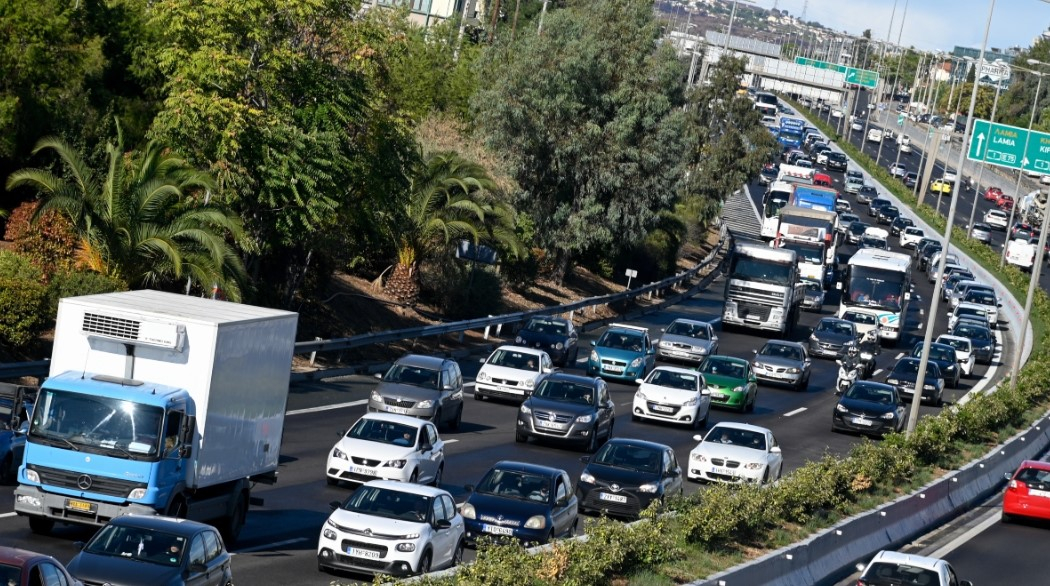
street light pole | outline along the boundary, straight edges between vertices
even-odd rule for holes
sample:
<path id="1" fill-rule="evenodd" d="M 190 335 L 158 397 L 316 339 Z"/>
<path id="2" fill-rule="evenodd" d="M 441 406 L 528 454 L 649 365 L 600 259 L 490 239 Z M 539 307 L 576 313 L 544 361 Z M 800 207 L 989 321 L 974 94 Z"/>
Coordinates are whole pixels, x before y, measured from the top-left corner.
<path id="1" fill-rule="evenodd" d="M 894 0 L 894 5 L 891 14 L 891 18 L 889 23 L 886 37 L 886 41 L 882 44 L 879 59 L 878 70 L 881 71 L 885 54 L 886 47 L 889 42 L 890 37 L 892 33 L 892 27 L 898 0 Z M 866 141 L 871 117 L 865 115 L 865 123 L 861 138 L 861 150 L 863 153 L 863 146 Z M 876 149 L 877 156 L 876 159 L 876 164 L 878 163 L 878 159 L 881 152 L 882 143 L 881 140 Z M 875 95 L 878 102 L 878 86 L 882 83 L 880 78 L 880 84 L 876 84 Z M 859 98 L 859 89 L 858 96 Z"/>
<path id="2" fill-rule="evenodd" d="M 1030 119 L 1023 152 L 1027 152 L 1028 142 L 1034 122 L 1042 80 L 1044 73 L 1026 70 L 1033 74 L 1038 76 L 1037 88 L 1033 100 L 1032 110 L 1030 114 Z M 1006 254 L 1015 217 L 1017 207 L 1015 204 L 1011 209 L 1010 217 L 1007 226 L 1007 238 L 1004 244 L 1000 259 L 999 268 L 1002 268 L 1005 263 Z M 1020 184 L 1023 173 L 1019 168 L 1014 190 L 1015 201 L 1020 201 Z M 1025 160 L 1026 159 L 1022 159 L 1022 166 Z"/>
<path id="3" fill-rule="evenodd" d="M 984 160 L 987 154 L 987 149 L 982 156 L 982 164 L 979 166 L 977 179 L 975 185 L 974 201 L 967 226 L 968 236 L 974 223 L 977 204 L 981 190 L 981 183 L 983 176 L 983 172 L 986 166 Z M 990 117 L 990 122 L 994 124 L 995 120 L 1001 87 L 1001 83 L 996 83 L 996 90 Z"/>
<path id="4" fill-rule="evenodd" d="M 926 326 L 924 339 L 907 427 L 907 435 L 911 436 L 917 425 L 927 367 L 929 363 L 929 352 L 938 311 L 943 281 L 942 277 L 946 264 L 950 241 L 952 226 L 951 219 L 954 215 L 959 197 L 952 197 L 943 238 L 945 243 L 944 254 L 940 255 L 928 318 Z M 993 13 L 996 0 L 990 0 L 988 15 L 978 62 L 979 68 L 983 66 Z M 973 85 L 968 113 L 968 120 L 972 119 L 977 97 L 977 84 Z M 968 124 L 964 133 L 962 145 L 969 144 L 972 126 Z M 966 155 L 966 148 L 960 148 L 958 168 L 961 169 Z M 958 193 L 959 177 L 957 176 L 953 186 L 954 191 Z"/>

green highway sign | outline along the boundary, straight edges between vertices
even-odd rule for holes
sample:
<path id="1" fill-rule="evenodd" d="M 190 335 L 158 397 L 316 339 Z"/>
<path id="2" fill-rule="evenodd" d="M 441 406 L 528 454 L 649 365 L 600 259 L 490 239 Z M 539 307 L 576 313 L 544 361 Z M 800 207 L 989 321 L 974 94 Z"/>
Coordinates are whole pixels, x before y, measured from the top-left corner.
<path id="1" fill-rule="evenodd" d="M 879 74 L 874 71 L 855 68 L 833 63 L 798 56 L 794 59 L 796 64 L 837 71 L 844 73 L 846 83 L 859 85 L 873 89 L 877 87 L 879 78 Z"/>
<path id="2" fill-rule="evenodd" d="M 975 119 L 971 140 L 967 154 L 968 159 L 980 162 L 984 162 L 1012 169 L 1018 169 L 1042 173 L 1050 173 L 1050 134 L 1028 130 L 1023 128 L 990 122 L 985 120 Z"/>

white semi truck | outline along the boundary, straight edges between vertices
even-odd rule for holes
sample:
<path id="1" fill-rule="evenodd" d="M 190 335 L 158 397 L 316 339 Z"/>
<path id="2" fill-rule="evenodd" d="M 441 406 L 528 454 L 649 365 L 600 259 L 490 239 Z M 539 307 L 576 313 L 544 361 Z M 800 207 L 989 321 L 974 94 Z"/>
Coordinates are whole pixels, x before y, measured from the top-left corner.
<path id="1" fill-rule="evenodd" d="M 806 287 L 800 280 L 796 253 L 792 250 L 770 247 L 762 244 L 738 243 L 734 247 L 726 282 L 723 324 L 741 326 L 786 334 L 791 332 L 797 324 Z"/>
<path id="2" fill-rule="evenodd" d="M 297 323 L 296 313 L 147 290 L 64 298 L 60 301 L 49 378 L 42 384 L 32 414 L 14 500 L 16 514 L 27 517 L 34 533 L 49 533 L 56 522 L 85 525 L 102 525 L 115 517 L 128 514 L 164 514 L 215 523 L 231 544 L 242 529 L 249 504 L 260 504 L 250 496 L 254 483 L 276 481 Z"/>

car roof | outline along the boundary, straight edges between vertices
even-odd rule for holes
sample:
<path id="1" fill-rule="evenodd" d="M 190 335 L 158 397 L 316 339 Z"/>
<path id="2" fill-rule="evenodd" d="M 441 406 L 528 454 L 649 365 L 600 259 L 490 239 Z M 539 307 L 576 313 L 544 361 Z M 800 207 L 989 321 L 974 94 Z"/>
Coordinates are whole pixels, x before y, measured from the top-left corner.
<path id="1" fill-rule="evenodd" d="M 554 322 L 567 323 L 572 323 L 569 319 L 562 317 L 547 315 L 535 315 L 529 319 L 542 319 Z"/>
<path id="2" fill-rule="evenodd" d="M 383 412 L 367 412 L 362 415 L 361 419 L 365 419 L 383 421 L 405 425 L 417 428 L 423 427 L 426 421 L 416 417 L 398 414 Z"/>
<path id="3" fill-rule="evenodd" d="M 661 443 L 635 438 L 615 437 L 608 440 L 607 443 L 612 444 L 625 445 L 643 447 L 655 450 L 665 450 L 674 451 L 671 447 Z"/>
<path id="4" fill-rule="evenodd" d="M 609 324 L 606 332 L 613 331 L 630 332 L 636 334 L 648 334 L 648 328 L 645 327 L 619 323 Z"/>
<path id="5" fill-rule="evenodd" d="M 792 347 L 802 349 L 804 349 L 804 347 L 801 343 L 792 341 L 776 339 L 771 339 L 766 341 L 766 345 L 775 345 Z"/>
<path id="6" fill-rule="evenodd" d="M 946 562 L 938 558 L 908 554 L 892 551 L 884 550 L 877 553 L 870 563 L 885 563 L 897 565 L 905 565 L 927 569 L 937 572 Z"/>
<path id="7" fill-rule="evenodd" d="M 666 365 L 658 365 L 650 372 L 654 372 L 658 370 L 663 371 L 676 373 L 681 374 L 688 374 L 695 375 L 699 374 L 695 369 Z"/>
<path id="8" fill-rule="evenodd" d="M 708 356 L 708 358 L 717 358 L 724 361 L 728 362 L 732 362 L 742 364 L 749 364 L 747 360 L 740 358 L 732 356 L 724 355 L 715 355 L 713 354 Z"/>
<path id="9" fill-rule="evenodd" d="M 30 562 L 37 560 L 55 560 L 51 556 L 33 551 L 7 546 L 0 546 L 0 563 L 16 566 L 23 566 Z"/>
<path id="10" fill-rule="evenodd" d="M 414 354 L 409 354 L 403 356 L 397 360 L 395 364 L 422 367 L 432 369 L 440 369 L 443 364 L 448 360 L 447 358 L 434 356 Z"/>
<path id="11" fill-rule="evenodd" d="M 511 470 L 524 472 L 546 476 L 552 478 L 561 474 L 568 474 L 563 470 L 558 468 L 537 464 L 519 461 L 509 460 L 501 460 L 494 464 L 491 469 Z M 394 484 L 404 484 L 398 481 L 390 481 Z"/>
<path id="12" fill-rule="evenodd" d="M 692 325 L 700 325 L 711 326 L 710 322 L 700 320 L 696 320 L 685 318 L 677 318 L 670 323 L 684 323 Z"/>
<path id="13" fill-rule="evenodd" d="M 840 318 L 832 317 L 823 317 L 820 321 L 822 324 L 823 322 L 830 323 L 835 323 L 842 322 L 852 324 L 852 322 Z"/>
<path id="14" fill-rule="evenodd" d="M 771 431 L 767 428 L 751 424 L 728 421 L 720 421 L 712 426 L 711 430 L 718 428 L 724 428 L 737 429 L 763 433 L 771 433 Z"/>
<path id="15" fill-rule="evenodd" d="M 853 386 L 862 386 L 872 388 L 876 388 L 890 390 L 896 390 L 895 386 L 884 383 L 878 382 L 871 380 L 862 380 L 854 381 Z"/>
<path id="16" fill-rule="evenodd" d="M 572 374 L 560 371 L 551 374 L 543 380 L 548 381 L 561 381 L 572 382 L 580 384 L 584 384 L 593 385 L 600 380 L 598 377 L 590 377 L 582 375 Z"/>
<path id="17" fill-rule="evenodd" d="M 962 301 L 958 304 L 955 309 L 957 313 L 961 309 L 969 309 L 983 313 L 983 312 L 987 311 L 988 305 L 980 304 L 969 302 Z"/>
<path id="18" fill-rule="evenodd" d="M 937 337 L 937 343 L 945 343 L 940 340 L 953 340 L 960 341 L 968 343 L 972 343 L 970 339 L 966 337 L 949 334 L 942 334 Z"/>
<path id="19" fill-rule="evenodd" d="M 156 515 L 147 515 L 130 514 L 112 518 L 108 525 L 139 528 L 151 531 L 160 531 L 188 537 L 194 535 L 204 529 L 213 527 L 207 524 L 180 518 Z"/>
<path id="20" fill-rule="evenodd" d="M 544 353 L 544 351 L 540 349 L 520 346 L 510 345 L 504 345 L 499 347 L 493 352 L 501 350 L 505 351 L 518 352 L 538 356 Z"/>
<path id="21" fill-rule="evenodd" d="M 386 480 L 373 480 L 364 484 L 363 486 L 373 487 L 400 492 L 420 495 L 430 497 L 435 497 L 443 495 L 451 495 L 448 491 L 435 487 L 407 482 Z"/>
<path id="22" fill-rule="evenodd" d="M 1039 460 L 1024 460 L 1019 464 L 1018 469 L 1027 468 L 1033 468 L 1046 471 L 1050 471 L 1050 462 L 1043 461 Z"/>

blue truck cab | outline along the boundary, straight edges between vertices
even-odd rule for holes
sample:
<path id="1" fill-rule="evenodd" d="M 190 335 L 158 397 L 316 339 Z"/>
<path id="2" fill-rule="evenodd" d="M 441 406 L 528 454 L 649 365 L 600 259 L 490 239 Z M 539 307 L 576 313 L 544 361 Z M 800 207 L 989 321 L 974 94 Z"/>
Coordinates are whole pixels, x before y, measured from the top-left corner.
<path id="1" fill-rule="evenodd" d="M 33 410 L 33 405 L 36 394 L 36 388 L 6 383 L 0 383 L 0 484 L 11 484 L 16 477 L 17 470 L 21 462 L 25 443 L 25 434 L 29 427 L 29 417 Z"/>

